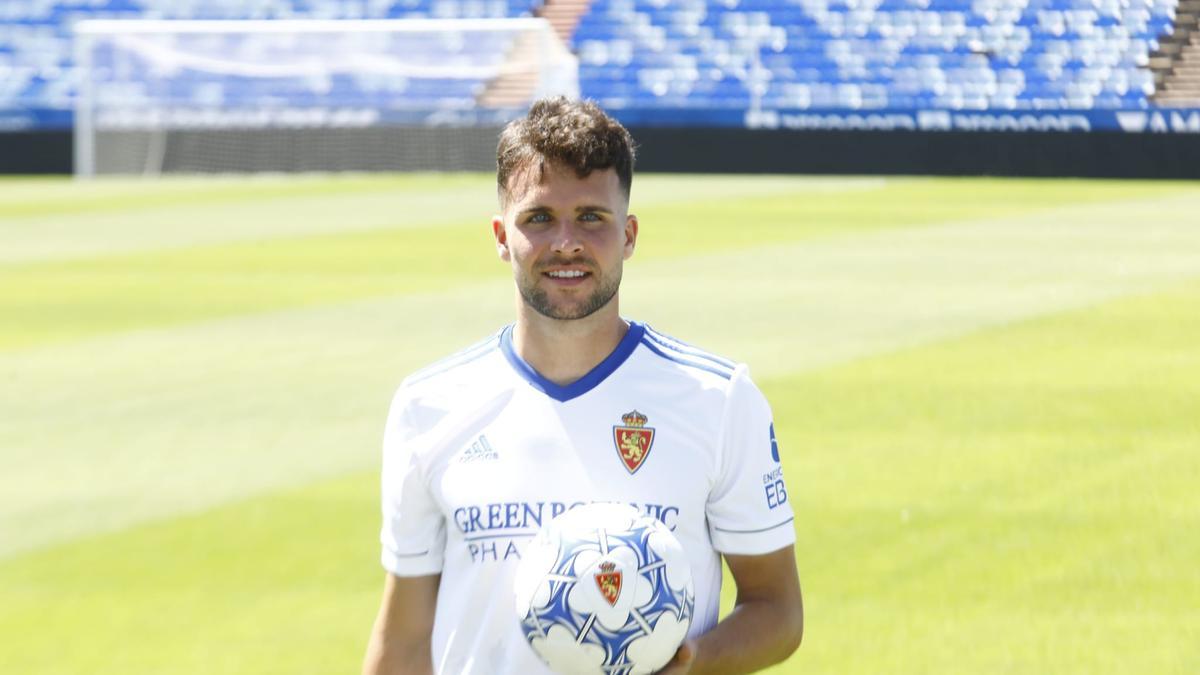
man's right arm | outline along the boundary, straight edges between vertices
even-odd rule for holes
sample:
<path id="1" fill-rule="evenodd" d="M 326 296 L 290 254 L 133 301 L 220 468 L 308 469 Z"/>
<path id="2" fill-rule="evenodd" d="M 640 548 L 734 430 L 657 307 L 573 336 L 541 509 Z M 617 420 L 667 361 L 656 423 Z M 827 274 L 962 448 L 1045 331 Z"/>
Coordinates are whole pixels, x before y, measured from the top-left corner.
<path id="1" fill-rule="evenodd" d="M 431 639 L 440 575 L 401 577 L 389 573 L 386 578 L 383 599 L 370 639 L 362 671 L 363 675 L 430 675 L 433 671 L 431 649 Z"/>

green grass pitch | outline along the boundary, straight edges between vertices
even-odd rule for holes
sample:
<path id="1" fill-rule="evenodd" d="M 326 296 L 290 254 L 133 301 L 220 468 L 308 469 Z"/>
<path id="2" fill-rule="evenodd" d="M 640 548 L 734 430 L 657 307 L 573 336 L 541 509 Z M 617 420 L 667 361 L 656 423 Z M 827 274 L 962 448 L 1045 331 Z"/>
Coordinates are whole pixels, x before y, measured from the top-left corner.
<path id="1" fill-rule="evenodd" d="M 625 271 L 624 314 L 748 364 L 772 403 L 796 519 L 797 555 L 808 610 L 805 644 L 777 673 L 1191 673 L 1200 668 L 1200 192 L 1196 184 L 1127 182 L 644 176 L 635 180 L 633 206 L 642 223 L 640 247 Z M 27 675 L 356 673 L 379 596 L 377 474 L 380 434 L 389 394 L 406 372 L 494 331 L 512 315 L 512 285 L 489 240 L 494 190 L 489 176 L 379 176 L 98 181 L 5 179 L 0 189 L 0 672 Z"/>

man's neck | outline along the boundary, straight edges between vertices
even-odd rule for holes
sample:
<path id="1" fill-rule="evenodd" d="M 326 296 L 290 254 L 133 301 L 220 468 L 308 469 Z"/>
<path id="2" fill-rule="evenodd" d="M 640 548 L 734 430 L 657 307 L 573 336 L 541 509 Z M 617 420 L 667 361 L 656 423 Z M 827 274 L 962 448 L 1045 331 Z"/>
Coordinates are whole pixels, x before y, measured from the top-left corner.
<path id="1" fill-rule="evenodd" d="M 617 299 L 613 298 L 608 306 L 585 318 L 574 320 L 557 320 L 542 316 L 519 300 L 518 316 L 513 332 L 513 348 L 519 356 L 543 377 L 561 386 L 566 386 L 583 377 L 613 352 L 628 330 L 628 324 L 620 318 L 617 306 Z"/>

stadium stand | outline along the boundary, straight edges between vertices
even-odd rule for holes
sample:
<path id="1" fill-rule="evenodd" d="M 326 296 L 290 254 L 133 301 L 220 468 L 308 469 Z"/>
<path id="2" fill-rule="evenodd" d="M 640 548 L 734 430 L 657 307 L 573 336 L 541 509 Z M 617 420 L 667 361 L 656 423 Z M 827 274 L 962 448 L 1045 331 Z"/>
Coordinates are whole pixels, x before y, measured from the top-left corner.
<path id="1" fill-rule="evenodd" d="M 1044 110 L 1145 109 L 1155 101 L 1156 79 L 1149 66 L 1162 38 L 1173 33 L 1179 0 L 602 0 L 575 2 L 561 23 L 580 59 L 580 91 L 612 108 L 699 109 L 852 109 Z M 512 17 L 546 13 L 565 3 L 520 0 L 28 0 L 0 5 L 0 110 L 37 109 L 50 113 L 46 119 L 67 120 L 79 78 L 72 64 L 71 24 L 81 18 L 226 19 L 320 18 L 331 19 Z M 445 89 L 430 89 L 428 96 L 502 104 L 505 98 L 479 83 L 446 83 Z M 1193 42 L 1178 46 L 1169 65 L 1180 72 L 1170 90 L 1198 79 L 1200 59 Z M 344 93 L 355 89 L 351 82 L 337 84 Z"/>
<path id="2" fill-rule="evenodd" d="M 1154 102 L 1164 105 L 1183 105 L 1200 106 L 1200 0 L 1180 0 L 1173 33 L 1162 40 L 1157 50 L 1151 56 L 1150 65 L 1155 77 L 1156 89 Z"/>
<path id="3" fill-rule="evenodd" d="M 840 108 L 1053 109 L 1144 108 L 1154 92 L 1154 80 L 1146 65 L 1159 35 L 1170 33 L 1177 0 L 806 0 L 784 3 L 749 0 L 667 2 L 658 0 L 596 0 L 573 38 L 581 60 L 581 89 L 612 106 Z"/>

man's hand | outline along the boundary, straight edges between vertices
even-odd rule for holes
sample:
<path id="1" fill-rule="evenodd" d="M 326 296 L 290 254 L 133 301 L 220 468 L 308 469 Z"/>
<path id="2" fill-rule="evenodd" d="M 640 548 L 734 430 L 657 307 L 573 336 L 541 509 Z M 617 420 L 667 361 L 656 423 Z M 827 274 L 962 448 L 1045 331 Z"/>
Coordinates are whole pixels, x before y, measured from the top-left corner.
<path id="1" fill-rule="evenodd" d="M 688 638 L 679 648 L 674 656 L 662 670 L 658 671 L 657 675 L 684 675 L 690 671 L 696 655 L 696 645 L 694 640 Z"/>

